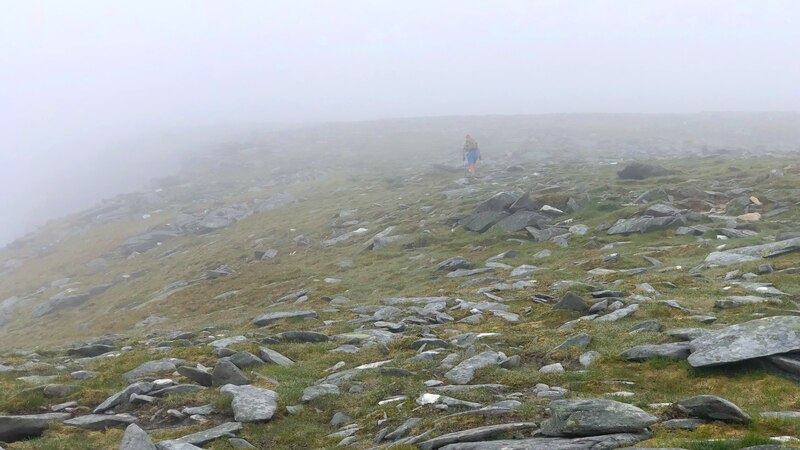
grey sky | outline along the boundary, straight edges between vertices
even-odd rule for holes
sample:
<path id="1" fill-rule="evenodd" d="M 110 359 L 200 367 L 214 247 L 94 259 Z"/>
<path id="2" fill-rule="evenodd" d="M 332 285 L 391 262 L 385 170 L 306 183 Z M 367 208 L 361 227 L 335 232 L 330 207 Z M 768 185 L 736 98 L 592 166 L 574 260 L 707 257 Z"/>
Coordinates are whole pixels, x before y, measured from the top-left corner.
<path id="1" fill-rule="evenodd" d="M 71 208 L 130 187 L 105 170 L 131 147 L 123 145 L 130 139 L 176 128 L 244 123 L 358 120 L 402 116 L 571 112 L 691 112 L 707 110 L 800 110 L 800 2 L 793 0 L 700 0 L 402 1 L 177 1 L 60 1 L 11 0 L 3 3 L 0 24 L 0 199 L 5 222 L 0 227 L 0 243 L 28 228 L 48 211 L 60 214 Z M 119 172 L 133 183 L 146 175 L 145 167 Z"/>

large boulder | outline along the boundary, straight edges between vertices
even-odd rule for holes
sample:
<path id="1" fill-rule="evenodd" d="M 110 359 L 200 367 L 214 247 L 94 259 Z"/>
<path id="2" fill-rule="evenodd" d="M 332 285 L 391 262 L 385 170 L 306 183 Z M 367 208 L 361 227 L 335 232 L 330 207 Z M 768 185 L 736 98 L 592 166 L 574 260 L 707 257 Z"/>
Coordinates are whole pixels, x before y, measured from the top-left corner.
<path id="1" fill-rule="evenodd" d="M 0 416 L 0 441 L 7 442 L 13 442 L 24 439 L 38 437 L 53 423 L 62 422 L 70 418 L 70 414 L 66 413 L 50 413 L 48 414 L 24 415 Z"/>
<path id="2" fill-rule="evenodd" d="M 240 386 L 229 384 L 221 387 L 220 392 L 225 395 L 229 395 L 233 397 L 231 405 L 234 413 L 234 419 L 238 422 L 262 422 L 270 420 L 273 416 L 277 408 L 278 394 L 273 391 L 252 386 Z"/>
<path id="3" fill-rule="evenodd" d="M 687 360 L 694 367 L 712 366 L 785 353 L 800 351 L 800 316 L 774 316 L 741 323 L 708 333 L 691 341 L 690 346 L 692 353 Z"/>
<path id="4" fill-rule="evenodd" d="M 658 418 L 632 405 L 611 400 L 555 400 L 550 404 L 551 417 L 543 422 L 540 430 L 543 435 L 559 437 L 584 436 L 592 436 L 619 433 L 639 433 L 646 428 L 658 422 Z"/>
<path id="5" fill-rule="evenodd" d="M 639 162 L 634 162 L 629 164 L 623 169 L 617 172 L 618 177 L 622 179 L 641 180 L 652 177 L 669 175 L 670 171 L 660 166 Z"/>

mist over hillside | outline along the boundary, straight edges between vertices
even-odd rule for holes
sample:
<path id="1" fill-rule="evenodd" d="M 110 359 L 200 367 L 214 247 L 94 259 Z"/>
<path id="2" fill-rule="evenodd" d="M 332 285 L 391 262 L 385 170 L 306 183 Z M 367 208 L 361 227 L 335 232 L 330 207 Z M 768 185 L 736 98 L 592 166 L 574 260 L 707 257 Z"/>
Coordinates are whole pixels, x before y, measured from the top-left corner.
<path id="1" fill-rule="evenodd" d="M 4 190 L 1 203 L 8 218 L 0 229 L 0 242 L 7 243 L 51 219 L 86 208 L 98 201 L 121 193 L 141 190 L 153 179 L 178 173 L 181 167 L 194 165 L 205 156 L 218 164 L 229 154 L 233 162 L 247 162 L 248 151 L 257 153 L 266 149 L 275 153 L 277 162 L 293 156 L 295 163 L 313 165 L 320 154 L 329 164 L 351 167 L 381 167 L 399 155 L 413 155 L 424 161 L 457 161 L 462 134 L 472 133 L 480 137 L 488 158 L 498 155 L 516 155 L 520 158 L 555 158 L 617 156 L 635 157 L 639 154 L 679 154 L 704 150 L 788 152 L 800 150 L 800 113 L 700 113 L 695 114 L 562 114 L 519 116 L 477 116 L 392 119 L 362 122 L 346 122 L 311 125 L 248 125 L 198 128 L 126 139 L 116 143 L 92 143 L 82 152 L 67 152 L 54 158 L 29 160 L 28 165 L 38 165 L 40 169 L 27 169 L 37 177 L 17 181 L 16 190 Z"/>

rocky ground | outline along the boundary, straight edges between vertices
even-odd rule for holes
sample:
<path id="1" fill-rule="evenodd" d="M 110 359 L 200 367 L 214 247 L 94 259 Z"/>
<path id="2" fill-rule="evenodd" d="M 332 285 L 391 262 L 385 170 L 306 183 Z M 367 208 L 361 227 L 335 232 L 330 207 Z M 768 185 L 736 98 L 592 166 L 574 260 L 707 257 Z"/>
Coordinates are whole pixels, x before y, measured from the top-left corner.
<path id="1" fill-rule="evenodd" d="M 618 157 L 533 162 L 511 155 L 487 159 L 477 178 L 469 179 L 453 164 L 424 162 L 358 171 L 328 162 L 300 166 L 288 155 L 280 167 L 270 167 L 255 151 L 241 151 L 221 165 L 215 161 L 160 181 L 148 192 L 117 197 L 90 211 L 53 223 L 2 250 L 0 281 L 3 355 L 0 366 L 0 447 L 11 449 L 393 448 L 400 449 L 607 449 L 624 447 L 706 449 L 800 447 L 800 312 L 795 302 L 800 294 L 800 163 L 794 154 L 703 153 L 662 159 L 655 154 L 635 165 Z"/>

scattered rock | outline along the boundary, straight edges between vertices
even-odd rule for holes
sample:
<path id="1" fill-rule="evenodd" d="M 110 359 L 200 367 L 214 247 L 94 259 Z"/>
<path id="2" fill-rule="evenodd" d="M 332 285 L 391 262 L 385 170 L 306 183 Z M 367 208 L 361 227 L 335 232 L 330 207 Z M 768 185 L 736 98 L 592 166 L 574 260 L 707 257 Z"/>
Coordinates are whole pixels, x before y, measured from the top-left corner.
<path id="1" fill-rule="evenodd" d="M 546 436 L 593 436 L 605 434 L 624 433 L 638 433 L 657 422 L 658 418 L 643 411 L 635 406 L 610 400 L 555 400 L 550 404 L 551 417 L 542 423 L 540 432 Z"/>
<path id="2" fill-rule="evenodd" d="M 692 417 L 711 420 L 717 420 L 734 423 L 750 423 L 751 417 L 744 412 L 737 406 L 728 400 L 718 397 L 710 395 L 702 395 L 690 398 L 677 403 L 676 408 Z"/>
<path id="3" fill-rule="evenodd" d="M 278 394 L 271 390 L 249 386 L 240 386 L 232 384 L 226 384 L 220 389 L 220 393 L 224 395 L 229 395 L 233 397 L 231 405 L 234 413 L 234 419 L 238 422 L 262 422 L 270 420 L 273 416 L 277 408 Z"/>

